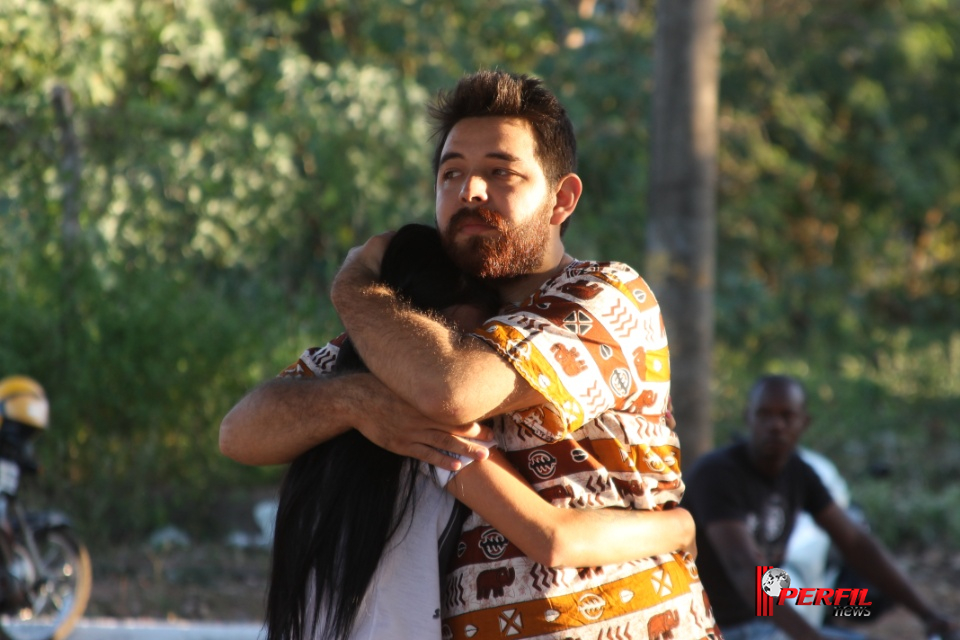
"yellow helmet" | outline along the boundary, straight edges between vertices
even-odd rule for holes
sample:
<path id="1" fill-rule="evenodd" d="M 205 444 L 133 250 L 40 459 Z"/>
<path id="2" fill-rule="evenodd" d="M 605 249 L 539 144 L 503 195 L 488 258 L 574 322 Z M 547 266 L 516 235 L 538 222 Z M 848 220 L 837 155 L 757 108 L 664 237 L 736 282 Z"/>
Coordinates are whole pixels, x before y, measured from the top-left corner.
<path id="1" fill-rule="evenodd" d="M 48 425 L 49 411 L 49 405 L 42 386 L 30 377 L 19 375 L 15 375 L 0 379 L 0 429 L 4 420 L 14 421 L 40 429 L 46 429 Z"/>

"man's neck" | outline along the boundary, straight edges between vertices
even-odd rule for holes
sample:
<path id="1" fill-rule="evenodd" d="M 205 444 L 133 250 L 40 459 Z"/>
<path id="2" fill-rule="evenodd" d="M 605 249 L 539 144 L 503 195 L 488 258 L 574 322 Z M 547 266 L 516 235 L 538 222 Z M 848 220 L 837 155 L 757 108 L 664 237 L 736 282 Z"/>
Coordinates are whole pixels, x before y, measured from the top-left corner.
<path id="1" fill-rule="evenodd" d="M 761 459 L 756 457 L 753 452 L 750 452 L 749 457 L 751 463 L 757 472 L 761 475 L 773 481 L 780 476 L 786 467 L 790 457 L 788 456 L 782 460 L 772 460 L 768 458 Z"/>
<path id="2" fill-rule="evenodd" d="M 535 272 L 500 282 L 495 285 L 500 294 L 501 299 L 506 303 L 521 303 L 534 293 L 548 280 L 559 274 L 574 261 L 572 257 L 562 252 L 557 258 L 549 261 L 550 264 Z"/>

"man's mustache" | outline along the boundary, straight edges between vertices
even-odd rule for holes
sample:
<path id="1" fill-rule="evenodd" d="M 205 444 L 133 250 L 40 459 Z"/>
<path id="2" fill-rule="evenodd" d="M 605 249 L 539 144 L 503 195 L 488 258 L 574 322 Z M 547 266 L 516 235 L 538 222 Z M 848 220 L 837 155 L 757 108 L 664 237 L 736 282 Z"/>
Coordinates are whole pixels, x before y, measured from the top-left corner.
<path id="1" fill-rule="evenodd" d="M 502 217 L 499 213 L 491 209 L 482 206 L 477 208 L 465 207 L 459 208 L 451 218 L 450 228 L 454 230 L 459 229 L 466 221 L 478 218 L 488 225 L 494 228 L 502 233 L 506 233 L 507 229 Z"/>

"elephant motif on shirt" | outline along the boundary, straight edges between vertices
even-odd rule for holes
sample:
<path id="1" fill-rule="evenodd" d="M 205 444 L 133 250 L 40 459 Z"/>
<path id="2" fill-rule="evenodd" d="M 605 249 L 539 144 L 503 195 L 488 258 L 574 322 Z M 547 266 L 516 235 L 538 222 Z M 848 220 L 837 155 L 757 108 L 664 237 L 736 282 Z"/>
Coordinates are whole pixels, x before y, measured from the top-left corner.
<path id="1" fill-rule="evenodd" d="M 679 616 L 677 610 L 669 610 L 651 617 L 648 622 L 648 631 L 647 635 L 650 640 L 670 640 L 674 638 L 673 630 L 679 626 Z"/>
<path id="2" fill-rule="evenodd" d="M 485 570 L 480 573 L 477 578 L 477 600 L 483 600 L 492 596 L 501 598 L 504 594 L 504 587 L 512 585 L 515 579 L 515 571 L 513 567 L 507 568 L 502 566 L 501 568 Z"/>

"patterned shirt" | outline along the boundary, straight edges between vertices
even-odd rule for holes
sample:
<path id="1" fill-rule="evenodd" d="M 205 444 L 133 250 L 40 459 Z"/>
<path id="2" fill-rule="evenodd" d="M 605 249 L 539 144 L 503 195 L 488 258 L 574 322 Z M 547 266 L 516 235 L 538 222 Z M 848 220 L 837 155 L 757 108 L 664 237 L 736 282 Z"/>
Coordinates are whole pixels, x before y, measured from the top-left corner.
<path id="1" fill-rule="evenodd" d="M 296 362 L 290 365 L 280 372 L 279 377 L 290 377 L 294 378 L 317 377 L 328 375 L 334 372 L 340 349 L 347 338 L 345 332 L 322 347 L 312 347 L 305 350 Z"/>
<path id="2" fill-rule="evenodd" d="M 658 304 L 648 286 L 631 267 L 621 263 L 574 262 L 520 306 L 508 306 L 474 333 L 501 354 L 549 402 L 499 419 L 499 443 L 512 463 L 543 497 L 558 507 L 590 509 L 599 508 L 663 509 L 677 505 L 682 496 L 679 441 L 664 419 L 671 384 L 668 344 Z M 681 553 L 665 554 L 617 565 L 578 569 L 545 567 L 529 559 L 488 523 L 474 513 L 465 524 L 444 592 L 444 638 L 556 638 L 641 637 L 691 640 L 719 637 L 708 601 L 691 558 Z"/>

